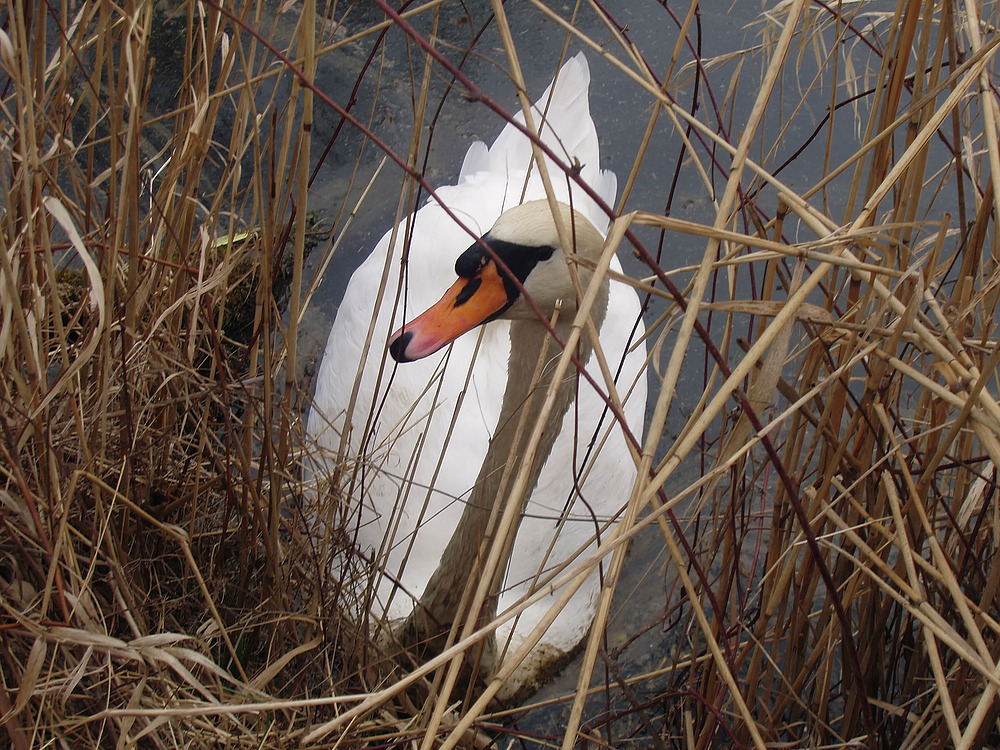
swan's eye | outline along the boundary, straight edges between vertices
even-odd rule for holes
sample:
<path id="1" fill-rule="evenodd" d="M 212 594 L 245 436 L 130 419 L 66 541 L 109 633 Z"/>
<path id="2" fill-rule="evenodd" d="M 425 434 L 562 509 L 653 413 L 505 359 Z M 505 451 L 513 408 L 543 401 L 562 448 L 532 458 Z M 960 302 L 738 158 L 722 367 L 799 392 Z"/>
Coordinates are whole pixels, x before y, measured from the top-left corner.
<path id="1" fill-rule="evenodd" d="M 549 260 L 557 249 L 550 245 L 528 245 L 495 239 L 488 236 L 485 239 L 495 254 L 514 277 L 523 283 L 537 264 Z M 493 259 L 478 243 L 471 246 L 460 255 L 455 264 L 456 274 L 461 278 L 471 279 L 480 273 L 486 264 Z M 502 276 L 507 275 L 501 271 Z"/>

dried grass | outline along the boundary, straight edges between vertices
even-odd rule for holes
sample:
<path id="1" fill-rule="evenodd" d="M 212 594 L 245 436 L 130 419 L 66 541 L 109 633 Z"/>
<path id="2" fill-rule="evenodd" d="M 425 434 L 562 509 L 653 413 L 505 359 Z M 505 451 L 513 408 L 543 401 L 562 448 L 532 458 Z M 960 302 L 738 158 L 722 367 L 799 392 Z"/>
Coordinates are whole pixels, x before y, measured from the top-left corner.
<path id="1" fill-rule="evenodd" d="M 348 44 L 384 56 L 385 32 L 408 35 L 411 70 L 451 77 L 466 50 L 427 41 L 448 5 L 405 6 L 405 19 L 380 1 L 378 19 L 353 35 L 336 30 L 353 9 L 303 3 L 290 39 L 263 20 L 264 4 L 155 6 L 89 1 L 73 7 L 8 2 L 0 26 L 0 173 L 5 199 L 0 217 L 0 351 L 6 376 L 0 399 L 0 725 L 12 747 L 461 746 L 514 741 L 526 717 L 555 711 L 559 731 L 533 740 L 547 746 L 983 748 L 997 743 L 1000 623 L 996 468 L 1000 454 L 997 209 L 1000 169 L 994 75 L 996 7 L 927 3 L 815 5 L 789 0 L 766 11 L 746 50 L 713 59 L 700 56 L 701 17 L 656 14 L 677 44 L 667 64 L 655 66 L 605 7 L 581 4 L 565 17 L 538 2 L 531 11 L 557 41 L 602 57 L 644 96 L 649 126 L 630 170 L 621 164 L 620 242 L 642 261 L 654 387 L 647 435 L 635 451 L 641 477 L 596 557 L 577 561 L 557 582 L 602 563 L 605 586 L 597 622 L 576 666 L 575 692 L 515 709 L 490 703 L 496 683 L 465 699 L 451 692 L 462 653 L 483 634 L 467 627 L 452 648 L 424 665 L 382 660 L 342 597 L 329 565 L 347 538 L 336 526 L 347 505 L 302 485 L 304 380 L 298 328 L 319 278 L 305 279 L 306 250 L 318 240 L 323 269 L 350 223 L 365 174 L 358 146 L 342 202 L 318 238 L 309 216 L 310 186 L 328 144 L 312 144 L 314 121 L 342 117 L 330 140 L 372 133 L 376 109 L 356 115 L 311 86 L 318 63 Z M 649 596 L 618 586 L 630 545 L 657 532 L 660 556 L 646 565 L 664 601 L 661 613 L 608 635 L 607 622 Z M 676 152 L 674 181 L 658 196 L 635 188 L 651 153 Z M 676 185 L 699 183 L 712 202 L 702 217 L 673 216 Z M 167 71 L 177 83 L 177 103 L 158 112 L 151 94 Z M 703 363 L 701 399 L 683 404 L 676 385 Z M 699 264 L 677 270 L 664 247 L 703 246 Z M 508 66 L 528 69 L 514 33 L 499 34 Z M 428 146 L 415 137 L 409 159 L 372 140 L 397 164 L 421 165 Z M 420 123 L 434 122 L 426 79 L 413 87 Z M 652 637 L 657 652 L 638 667 L 628 648 Z M 574 13 L 598 19 L 602 36 L 582 34 Z M 409 179 L 400 192 L 397 217 L 414 204 Z"/>

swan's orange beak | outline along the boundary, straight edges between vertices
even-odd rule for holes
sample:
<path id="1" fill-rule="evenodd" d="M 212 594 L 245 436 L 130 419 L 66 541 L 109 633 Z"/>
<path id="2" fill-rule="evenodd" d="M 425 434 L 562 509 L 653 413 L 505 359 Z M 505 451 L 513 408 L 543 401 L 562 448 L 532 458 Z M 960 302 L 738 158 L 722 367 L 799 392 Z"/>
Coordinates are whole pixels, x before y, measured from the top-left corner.
<path id="1" fill-rule="evenodd" d="M 509 304 L 508 292 L 493 260 L 485 259 L 477 273 L 470 278 L 459 278 L 438 302 L 414 320 L 407 323 L 390 337 L 389 348 L 391 356 L 398 362 L 414 361 L 432 354 L 470 330 L 487 321 L 500 312 Z"/>

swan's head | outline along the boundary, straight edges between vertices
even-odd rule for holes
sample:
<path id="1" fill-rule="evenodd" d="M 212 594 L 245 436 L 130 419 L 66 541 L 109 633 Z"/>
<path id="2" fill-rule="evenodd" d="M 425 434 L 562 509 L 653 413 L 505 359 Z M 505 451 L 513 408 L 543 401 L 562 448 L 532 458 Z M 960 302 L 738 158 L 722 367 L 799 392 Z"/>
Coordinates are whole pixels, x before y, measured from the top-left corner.
<path id="1" fill-rule="evenodd" d="M 393 334 L 389 343 L 389 352 L 396 361 L 407 362 L 428 356 L 477 326 L 495 319 L 537 319 L 536 313 L 524 299 L 511 277 L 516 278 L 541 312 L 549 316 L 561 302 L 563 314 L 573 315 L 576 302 L 575 292 L 550 207 L 545 200 L 526 202 L 503 213 L 483 239 L 507 268 L 503 270 L 478 242 L 471 245 L 456 261 L 455 270 L 459 278 L 436 304 Z M 578 212 L 563 204 L 559 204 L 564 225 L 574 239 L 576 254 L 596 261 L 603 247 L 603 237 L 593 225 Z M 584 268 L 578 266 L 581 283 L 585 286 L 592 275 Z"/>

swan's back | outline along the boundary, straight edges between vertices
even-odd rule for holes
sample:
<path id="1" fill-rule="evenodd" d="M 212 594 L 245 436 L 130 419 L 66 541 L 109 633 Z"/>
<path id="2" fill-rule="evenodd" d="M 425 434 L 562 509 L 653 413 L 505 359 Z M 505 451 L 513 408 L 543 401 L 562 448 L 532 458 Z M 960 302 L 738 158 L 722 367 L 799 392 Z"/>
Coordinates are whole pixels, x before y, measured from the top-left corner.
<path id="1" fill-rule="evenodd" d="M 397 367 L 385 362 L 385 341 L 403 322 L 431 306 L 454 279 L 454 261 L 474 240 L 432 198 L 414 217 L 408 263 L 401 267 L 402 229 L 389 259 L 389 231 L 352 277 L 336 318 L 319 371 L 308 431 L 320 448 L 336 453 L 383 272 L 387 269 L 388 279 L 351 420 L 353 427 L 346 458 L 361 462 L 351 493 L 355 503 L 353 520 L 358 550 L 388 573 L 379 579 L 371 614 L 406 617 L 420 597 L 462 512 L 462 503 L 475 482 L 497 422 L 507 378 L 509 324 L 500 320 L 483 327 L 478 355 L 476 331 L 467 334 L 436 355 Z M 589 387 L 581 385 L 578 408 L 570 410 L 526 510 L 508 573 L 509 589 L 500 596 L 500 612 L 527 592 L 540 566 L 551 568 L 570 556 L 596 528 L 591 509 L 604 519 L 625 503 L 635 472 L 618 430 L 593 460 L 583 487 L 586 503 L 575 502 L 549 561 L 542 560 L 573 489 L 572 463 L 574 455 L 582 457 L 599 421 L 605 430 L 614 421 L 602 416 L 603 403 Z M 437 196 L 476 236 L 485 233 L 507 207 L 546 196 L 536 168 L 529 169 L 532 151 L 529 140 L 509 123 L 489 148 L 479 141 L 468 149 L 457 184 L 436 189 Z M 582 165 L 580 175 L 610 205 L 615 201 L 616 175 L 600 169 L 599 141 L 588 107 L 589 67 L 582 53 L 565 63 L 555 82 L 533 105 L 536 128 L 548 107 L 540 138 L 564 162 Z M 600 336 L 608 361 L 617 365 L 640 312 L 638 300 L 631 288 L 612 283 L 608 314 Z M 589 626 L 597 578 L 557 619 L 543 640 L 540 653 L 561 653 L 575 647 Z M 568 189 L 564 173 L 551 161 L 548 166 L 557 199 L 578 208 L 603 234 L 608 219 L 577 184 Z M 641 434 L 645 402 L 644 351 L 627 356 L 620 381 L 624 390 L 638 377 L 640 382 L 625 412 L 634 433 Z M 537 623 L 551 602 L 544 601 L 526 611 L 511 637 L 514 645 Z M 405 269 L 402 304 L 393 305 L 401 268 Z M 511 628 L 498 630 L 502 646 Z"/>

